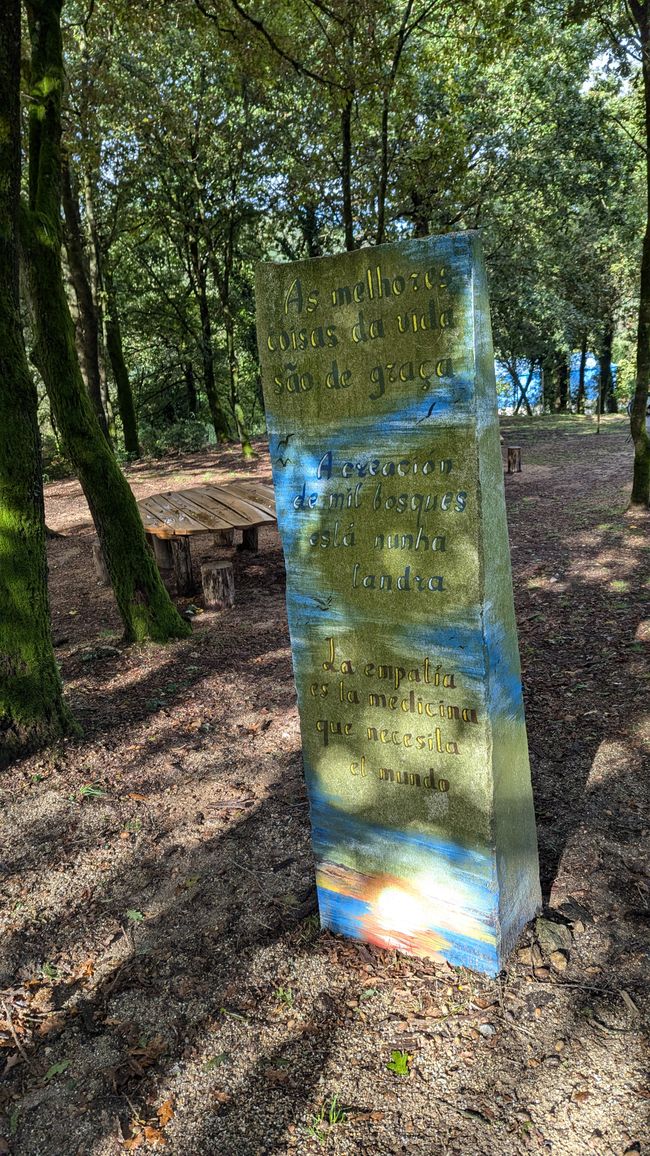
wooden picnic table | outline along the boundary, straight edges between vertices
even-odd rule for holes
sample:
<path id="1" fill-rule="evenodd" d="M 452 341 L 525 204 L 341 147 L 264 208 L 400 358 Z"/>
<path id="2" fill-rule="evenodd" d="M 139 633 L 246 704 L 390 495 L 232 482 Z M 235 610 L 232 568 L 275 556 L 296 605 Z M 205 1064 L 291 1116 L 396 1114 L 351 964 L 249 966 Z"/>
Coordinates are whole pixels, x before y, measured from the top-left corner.
<path id="1" fill-rule="evenodd" d="M 153 550 L 163 578 L 175 577 L 179 593 L 192 594 L 195 588 L 190 549 L 190 540 L 193 535 L 211 533 L 215 536 L 215 544 L 221 546 L 233 544 L 235 529 L 242 529 L 242 549 L 258 550 L 258 526 L 276 523 L 275 500 L 273 486 L 252 480 L 244 480 L 220 485 L 205 485 L 156 494 L 139 501 L 138 505 L 149 543 Z"/>

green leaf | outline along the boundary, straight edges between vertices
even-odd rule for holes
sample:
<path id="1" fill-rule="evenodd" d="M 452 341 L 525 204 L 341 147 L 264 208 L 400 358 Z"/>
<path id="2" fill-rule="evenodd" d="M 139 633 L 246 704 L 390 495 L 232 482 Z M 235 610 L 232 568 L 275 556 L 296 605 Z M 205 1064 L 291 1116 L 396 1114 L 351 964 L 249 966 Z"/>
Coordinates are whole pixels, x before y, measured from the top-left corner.
<path id="1" fill-rule="evenodd" d="M 391 1050 L 391 1060 L 387 1063 L 386 1067 L 396 1075 L 401 1076 L 408 1076 L 410 1069 L 410 1054 L 401 1050 Z"/>
<path id="2" fill-rule="evenodd" d="M 231 1058 L 229 1053 L 223 1052 L 207 1061 L 204 1067 L 204 1071 L 211 1071 L 224 1064 L 229 1062 Z"/>
<path id="3" fill-rule="evenodd" d="M 63 1060 L 52 1065 L 47 1072 L 45 1076 L 46 1081 L 50 1080 L 55 1076 L 63 1073 L 68 1069 L 70 1062 L 69 1060 Z"/>
<path id="4" fill-rule="evenodd" d="M 143 913 L 136 909 L 128 909 L 126 913 L 127 919 L 132 922 L 138 923 L 144 920 L 144 916 Z"/>

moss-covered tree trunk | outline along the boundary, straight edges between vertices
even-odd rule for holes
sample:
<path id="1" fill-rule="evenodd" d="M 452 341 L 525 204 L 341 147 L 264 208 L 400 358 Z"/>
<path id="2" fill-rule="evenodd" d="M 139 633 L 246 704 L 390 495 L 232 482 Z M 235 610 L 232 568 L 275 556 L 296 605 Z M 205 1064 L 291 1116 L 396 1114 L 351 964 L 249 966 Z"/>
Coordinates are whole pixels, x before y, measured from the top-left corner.
<path id="1" fill-rule="evenodd" d="M 70 272 L 79 312 L 80 344 L 83 374 L 88 392 L 101 429 L 106 439 L 110 441 L 106 415 L 103 404 L 99 346 L 100 324 L 96 302 L 94 298 L 84 252 L 82 227 L 78 199 L 73 185 L 69 157 L 64 152 L 62 172 L 62 195 L 65 223 L 65 242 Z"/>
<path id="2" fill-rule="evenodd" d="M 102 434 L 83 382 L 75 349 L 73 326 L 64 289 L 61 259 L 60 213 L 61 199 L 61 105 L 63 73 L 60 19 L 63 0 L 28 0 L 27 7 L 32 47 L 31 99 L 29 109 L 29 211 L 25 232 L 28 271 L 35 318 L 35 357 L 45 382 L 64 447 L 77 472 L 95 522 L 128 641 L 150 638 L 161 641 L 186 635 L 189 629 L 170 600 L 145 539 L 144 530 L 132 492 Z"/>
<path id="3" fill-rule="evenodd" d="M 125 448 L 128 453 L 135 457 L 140 456 L 136 414 L 131 384 L 123 350 L 120 322 L 112 275 L 105 260 L 102 269 L 102 275 L 106 297 L 105 324 L 106 346 L 117 391 L 118 408 L 122 425 Z"/>
<path id="4" fill-rule="evenodd" d="M 18 223 L 20 176 L 20 0 L 5 0 L 0 7 L 0 107 L 2 111 L 0 139 L 0 767 L 24 747 L 48 741 L 72 729 L 72 721 L 62 699 L 62 688 L 52 646 L 48 603 L 46 549 L 36 391 L 28 370 L 19 312 Z"/>
<path id="5" fill-rule="evenodd" d="M 634 446 L 634 461 L 631 503 L 646 506 L 650 504 L 650 439 L 646 424 L 646 414 L 650 381 L 650 13 L 647 0 L 630 0 L 630 9 L 639 31 L 642 55 L 642 68 L 644 99 L 646 159 L 646 227 L 643 245 L 640 286 L 637 342 L 636 377 L 635 391 L 632 403 L 630 427 Z"/>

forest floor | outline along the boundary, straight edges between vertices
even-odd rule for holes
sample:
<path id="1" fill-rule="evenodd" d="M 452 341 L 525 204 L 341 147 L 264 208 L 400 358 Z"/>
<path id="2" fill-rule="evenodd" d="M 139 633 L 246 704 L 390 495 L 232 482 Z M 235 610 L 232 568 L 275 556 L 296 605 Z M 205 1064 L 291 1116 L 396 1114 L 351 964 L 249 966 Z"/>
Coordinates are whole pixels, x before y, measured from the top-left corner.
<path id="1" fill-rule="evenodd" d="M 605 418 L 600 436 L 589 419 L 505 420 L 505 441 L 523 446 L 523 473 L 505 478 L 546 919 L 526 930 L 505 973 L 493 980 L 318 933 L 307 803 L 301 772 L 300 739 L 285 612 L 283 560 L 276 529 L 261 529 L 261 554 L 235 557 L 237 604 L 223 614 L 198 613 L 191 639 L 166 647 L 123 647 L 111 592 L 98 585 L 92 566 L 90 517 L 76 480 L 47 485 L 47 524 L 64 535 L 49 542 L 54 635 L 69 702 L 85 734 L 16 764 L 0 781 L 3 910 L 0 943 L 0 1154 L 15 1156 L 114 1156 L 125 1151 L 190 1156 L 317 1154 L 511 1156 L 539 1152 L 576 1156 L 650 1152 L 649 1014 L 650 841 L 648 747 L 650 740 L 650 540 L 648 517 L 626 513 L 632 452 L 624 419 Z M 234 449 L 133 466 L 127 473 L 136 495 L 248 474 L 270 481 L 269 459 L 261 442 L 257 462 L 243 467 Z M 409 1074 L 401 1077 L 387 1067 L 393 1050 L 409 1054 Z"/>

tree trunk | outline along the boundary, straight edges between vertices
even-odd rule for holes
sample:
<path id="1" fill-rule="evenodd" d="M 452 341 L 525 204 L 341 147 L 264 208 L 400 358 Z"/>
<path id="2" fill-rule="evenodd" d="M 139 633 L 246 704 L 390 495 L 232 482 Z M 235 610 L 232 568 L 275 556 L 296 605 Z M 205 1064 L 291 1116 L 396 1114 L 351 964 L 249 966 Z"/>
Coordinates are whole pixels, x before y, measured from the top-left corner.
<path id="1" fill-rule="evenodd" d="M 610 315 L 604 322 L 601 350 L 599 361 L 599 375 L 600 405 L 601 413 L 616 413 L 618 408 L 614 392 L 614 384 L 612 370 L 612 350 L 614 334 L 614 322 Z"/>
<path id="2" fill-rule="evenodd" d="M 316 206 L 313 202 L 309 202 L 305 205 L 301 220 L 301 224 L 303 236 L 307 249 L 308 257 L 313 258 L 318 257 L 322 255 L 322 247 L 320 241 Z"/>
<path id="3" fill-rule="evenodd" d="M 640 33 L 644 98 L 646 173 L 646 228 L 644 237 L 641 270 L 637 341 L 636 382 L 632 404 L 630 425 L 634 448 L 634 466 L 631 499 L 632 504 L 650 505 L 650 437 L 647 430 L 646 417 L 650 379 L 650 13 L 647 2 L 642 3 L 638 0 L 630 0 L 630 8 Z"/>
<path id="4" fill-rule="evenodd" d="M 343 220 L 346 251 L 351 251 L 355 248 L 351 182 L 351 159 L 352 155 L 351 124 L 353 101 L 351 94 L 347 94 L 341 114 L 342 158 L 341 170 L 343 201 Z"/>
<path id="5" fill-rule="evenodd" d="M 194 371 L 192 362 L 188 358 L 184 365 L 184 373 L 187 397 L 188 411 L 191 416 L 196 416 L 198 404 Z"/>
<path id="6" fill-rule="evenodd" d="M 47 742 L 74 728 L 63 700 L 61 682 L 53 651 L 49 614 L 40 444 L 37 418 L 37 393 L 29 373 L 22 332 L 19 307 L 18 226 L 20 178 L 20 0 L 6 0 L 0 8 L 0 106 L 3 111 L 3 132 L 0 136 L 0 378 L 0 766 L 23 748 Z"/>
<path id="7" fill-rule="evenodd" d="M 117 392 L 117 400 L 122 426 L 126 452 L 135 457 L 140 456 L 136 414 L 132 389 L 123 351 L 120 322 L 116 301 L 112 275 L 105 261 L 102 272 L 106 298 L 105 321 L 106 345 Z"/>
<path id="8" fill-rule="evenodd" d="M 579 414 L 584 414 L 585 398 L 585 375 L 587 352 L 588 338 L 588 334 L 584 333 L 582 338 L 581 345 L 579 369 L 579 380 L 576 398 L 576 412 Z"/>
<path id="9" fill-rule="evenodd" d="M 229 303 L 224 303 L 223 310 L 223 317 L 226 334 L 227 355 L 230 385 L 231 404 L 237 427 L 238 437 L 241 443 L 243 458 L 249 460 L 255 457 L 239 396 L 239 372 L 235 346 L 234 323 Z"/>
<path id="10" fill-rule="evenodd" d="M 191 237 L 189 243 L 190 254 L 192 262 L 195 294 L 198 302 L 201 327 L 201 348 L 203 363 L 204 384 L 212 421 L 218 443 L 224 443 L 230 441 L 230 433 L 227 420 L 218 398 L 214 367 L 214 355 L 210 314 L 207 292 L 206 275 L 204 266 L 200 256 L 197 237 Z"/>
<path id="11" fill-rule="evenodd" d="M 410 190 L 409 194 L 411 203 L 411 211 L 407 214 L 413 222 L 413 235 L 417 238 L 423 238 L 429 236 L 429 221 L 426 200 L 422 195 L 418 186 L 414 185 Z"/>
<path id="12" fill-rule="evenodd" d="M 566 412 L 568 407 L 569 394 L 570 364 L 567 356 L 563 354 L 559 357 L 557 365 L 558 393 L 558 412 Z"/>
<path id="13" fill-rule="evenodd" d="M 62 198 L 65 220 L 65 242 L 70 272 L 79 312 L 80 344 L 83 376 L 99 423 L 106 440 L 110 442 L 107 419 L 102 399 L 102 388 L 99 352 L 99 340 L 100 326 L 84 252 L 82 230 L 78 199 L 73 189 L 69 157 L 63 151 L 62 164 Z"/>
<path id="14" fill-rule="evenodd" d="M 557 361 L 555 357 L 551 355 L 542 361 L 542 389 L 543 411 L 550 413 L 554 412 L 556 399 L 556 369 Z"/>
<path id="15" fill-rule="evenodd" d="M 60 211 L 61 187 L 61 106 L 63 71 L 60 20 L 62 0 L 28 0 L 27 7 L 32 49 L 29 119 L 29 218 L 26 224 L 26 252 L 35 319 L 35 358 L 45 382 L 66 453 L 75 466 L 94 520 L 128 641 L 152 638 L 160 641 L 188 635 L 189 630 L 168 597 L 146 543 L 143 525 L 132 494 L 105 440 L 85 390 L 74 345 L 73 327 L 64 289 L 61 260 Z"/>

